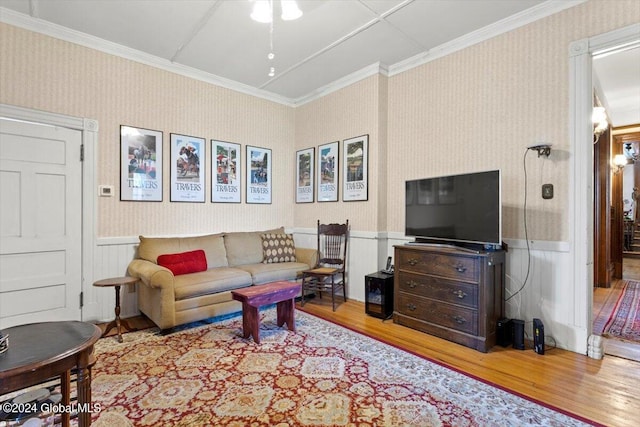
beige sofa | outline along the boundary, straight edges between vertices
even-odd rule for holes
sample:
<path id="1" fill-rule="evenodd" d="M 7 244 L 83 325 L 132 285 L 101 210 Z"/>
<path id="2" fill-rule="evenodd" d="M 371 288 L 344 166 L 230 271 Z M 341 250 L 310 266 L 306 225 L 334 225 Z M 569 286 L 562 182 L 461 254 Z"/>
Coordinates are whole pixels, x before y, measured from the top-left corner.
<path id="1" fill-rule="evenodd" d="M 168 329 L 178 325 L 240 311 L 242 305 L 231 297 L 232 290 L 275 281 L 296 279 L 302 271 L 316 265 L 316 249 L 295 248 L 295 262 L 264 263 L 262 234 L 269 233 L 284 234 L 284 228 L 272 230 L 251 232 L 236 232 L 190 237 L 153 238 L 141 236 L 136 259 L 132 260 L 128 267 L 129 275 L 140 279 L 138 286 L 138 308 L 161 329 Z M 207 270 L 193 273 L 174 275 L 171 270 L 157 264 L 158 256 L 166 254 L 177 254 L 201 249 L 205 253 Z"/>

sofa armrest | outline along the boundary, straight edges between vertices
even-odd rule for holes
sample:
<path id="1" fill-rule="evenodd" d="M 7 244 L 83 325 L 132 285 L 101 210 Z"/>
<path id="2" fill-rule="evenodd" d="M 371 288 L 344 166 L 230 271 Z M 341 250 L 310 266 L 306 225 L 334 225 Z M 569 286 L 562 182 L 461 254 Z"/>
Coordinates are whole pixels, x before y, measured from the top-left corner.
<path id="1" fill-rule="evenodd" d="M 318 257 L 316 249 L 302 248 L 296 247 L 296 261 L 307 264 L 311 268 L 316 267 Z"/>
<path id="2" fill-rule="evenodd" d="M 133 259 L 128 266 L 128 274 L 133 277 L 140 279 L 138 290 L 138 306 L 139 310 L 149 317 L 156 325 L 162 329 L 167 329 L 176 325 L 175 316 L 175 300 L 174 277 L 173 273 L 165 267 L 159 266 L 152 262 L 140 259 Z"/>
<path id="3" fill-rule="evenodd" d="M 145 260 L 139 259 L 133 259 L 128 266 L 128 274 L 133 277 L 139 278 L 144 284 L 153 288 L 159 288 L 169 290 L 173 293 L 174 283 L 174 275 L 170 270 L 166 268 Z"/>

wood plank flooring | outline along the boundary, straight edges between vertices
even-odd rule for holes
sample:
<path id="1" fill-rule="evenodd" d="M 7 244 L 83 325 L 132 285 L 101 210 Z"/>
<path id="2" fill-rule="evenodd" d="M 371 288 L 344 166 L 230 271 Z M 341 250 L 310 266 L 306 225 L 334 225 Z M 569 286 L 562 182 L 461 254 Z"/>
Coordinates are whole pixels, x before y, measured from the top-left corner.
<path id="1" fill-rule="evenodd" d="M 640 414 L 640 363 L 617 357 L 606 356 L 601 360 L 590 359 L 586 356 L 559 349 L 546 350 L 545 355 L 537 355 L 529 345 L 525 351 L 497 346 L 486 354 L 395 324 L 390 320 L 383 321 L 365 314 L 364 303 L 350 300 L 345 303 L 339 303 L 336 312 L 332 312 L 330 298 L 316 299 L 301 306 L 297 303 L 297 308 L 417 354 L 431 359 L 512 391 L 605 425 L 619 427 L 636 427 L 638 414 Z M 130 319 L 135 327 L 141 328 L 152 325 L 144 316 Z"/>
<path id="2" fill-rule="evenodd" d="M 529 345 L 525 351 L 497 346 L 486 354 L 395 324 L 390 320 L 385 321 L 365 315 L 364 303 L 350 300 L 342 304 L 332 313 L 330 298 L 307 302 L 302 310 L 371 336 L 419 355 L 430 358 L 489 382 L 545 403 L 609 426 L 624 427 L 637 427 L 637 417 L 640 412 L 640 363 L 617 357 L 606 356 L 601 360 L 590 359 L 586 356 L 559 349 L 546 350 L 545 355 L 537 355 Z"/>
<path id="3" fill-rule="evenodd" d="M 610 288 L 595 288 L 593 299 L 593 333 L 598 335 L 602 333 L 604 327 L 622 291 L 622 281 L 615 281 Z M 640 344 L 626 342 L 614 339 L 604 338 L 604 343 L 605 353 L 609 355 L 625 358 L 640 362 Z M 623 279 L 636 280 L 640 281 L 640 259 L 624 257 L 623 262 Z"/>

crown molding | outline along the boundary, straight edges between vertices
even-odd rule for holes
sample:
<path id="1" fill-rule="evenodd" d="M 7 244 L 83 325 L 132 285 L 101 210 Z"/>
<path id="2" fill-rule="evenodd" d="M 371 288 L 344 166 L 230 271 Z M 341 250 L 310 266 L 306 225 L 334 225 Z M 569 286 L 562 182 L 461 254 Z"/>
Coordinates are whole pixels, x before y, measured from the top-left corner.
<path id="1" fill-rule="evenodd" d="M 163 58 L 134 49 L 52 23 L 47 21 L 17 12 L 11 9 L 0 7 L 0 22 L 15 26 L 92 49 L 154 67 L 238 92 L 288 106 L 293 106 L 292 100 L 265 90 L 257 89 L 247 85 L 190 67 L 175 63 Z"/>
<path id="2" fill-rule="evenodd" d="M 541 19 L 586 2 L 587 0 L 572 0 L 568 1 L 548 0 L 548 1 L 513 15 L 448 42 L 394 64 L 389 67 L 389 76 L 393 76 L 474 45 Z"/>
<path id="3" fill-rule="evenodd" d="M 581 4 L 589 0 L 549 0 L 541 4 L 421 53 L 405 60 L 388 66 L 379 62 L 370 65 L 315 90 L 299 98 L 289 98 L 186 66 L 115 43 L 17 12 L 0 6 L 0 22 L 5 23 L 127 59 L 218 86 L 294 108 L 316 100 L 376 74 L 391 77 L 432 61 L 554 14 Z"/>
<path id="4" fill-rule="evenodd" d="M 377 62 L 330 83 L 313 91 L 308 94 L 293 100 L 293 105 L 297 107 L 316 100 L 353 84 L 366 78 L 380 74 L 387 77 L 389 74 L 387 66 L 379 62 Z"/>

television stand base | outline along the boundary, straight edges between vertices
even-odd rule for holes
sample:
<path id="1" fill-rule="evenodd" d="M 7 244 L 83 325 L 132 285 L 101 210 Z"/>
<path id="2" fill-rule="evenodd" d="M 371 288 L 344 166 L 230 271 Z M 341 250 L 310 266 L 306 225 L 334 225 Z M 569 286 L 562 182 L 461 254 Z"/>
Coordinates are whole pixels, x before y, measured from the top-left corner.
<path id="1" fill-rule="evenodd" d="M 480 250 L 463 247 L 452 244 L 436 243 L 421 242 L 417 241 L 405 243 L 410 246 L 418 246 L 438 248 L 447 249 L 457 250 L 465 252 L 474 253 L 480 253 Z"/>

